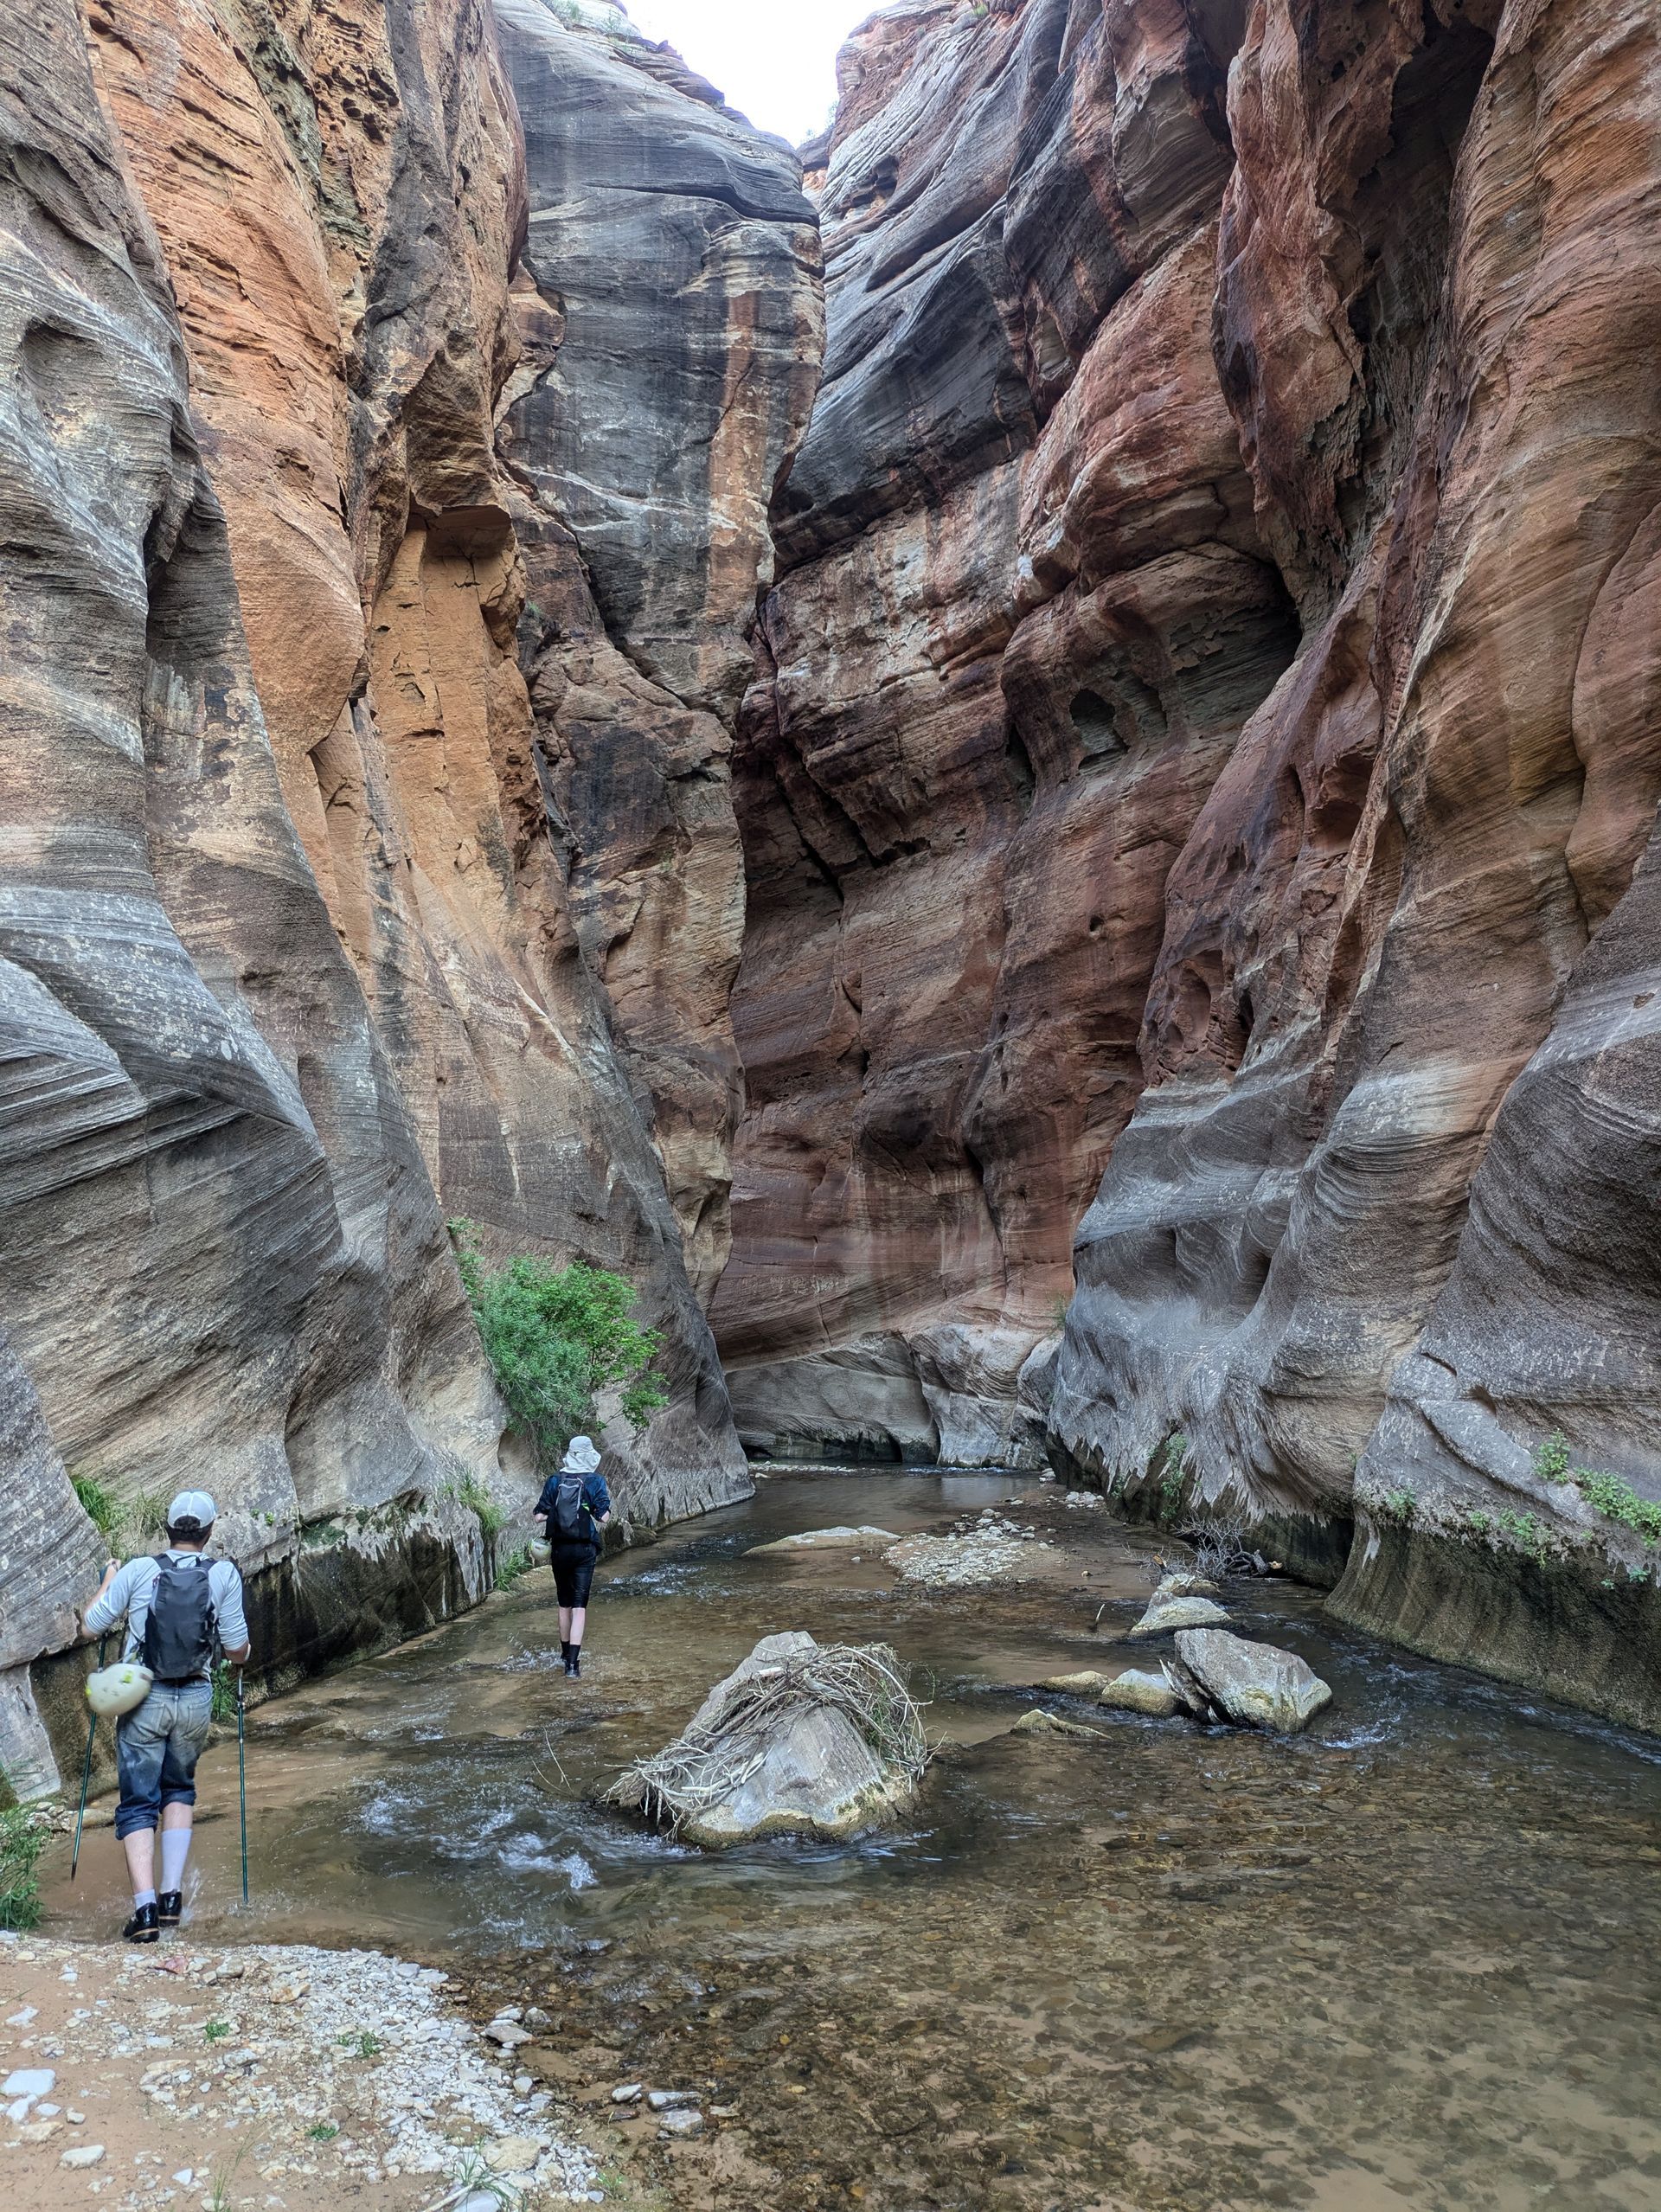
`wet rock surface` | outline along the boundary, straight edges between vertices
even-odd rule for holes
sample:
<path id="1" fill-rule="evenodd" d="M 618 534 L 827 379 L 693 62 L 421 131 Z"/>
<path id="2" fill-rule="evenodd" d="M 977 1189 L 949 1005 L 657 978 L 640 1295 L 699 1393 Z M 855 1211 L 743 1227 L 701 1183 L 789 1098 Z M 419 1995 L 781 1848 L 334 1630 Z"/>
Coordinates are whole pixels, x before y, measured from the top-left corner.
<path id="1" fill-rule="evenodd" d="M 1298 1655 L 1212 1628 L 1179 1630 L 1176 1638 L 1177 1666 L 1168 1672 L 1218 1715 L 1240 1725 L 1263 1728 L 1276 1733 L 1298 1734 L 1331 1698 L 1331 1690 Z"/>

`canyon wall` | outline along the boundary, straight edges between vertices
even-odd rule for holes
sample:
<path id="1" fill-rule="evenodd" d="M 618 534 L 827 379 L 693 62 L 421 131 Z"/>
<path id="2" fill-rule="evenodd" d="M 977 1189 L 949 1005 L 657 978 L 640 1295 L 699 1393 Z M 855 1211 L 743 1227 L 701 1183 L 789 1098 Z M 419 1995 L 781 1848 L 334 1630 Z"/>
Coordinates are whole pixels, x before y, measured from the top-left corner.
<path id="1" fill-rule="evenodd" d="M 670 1400 L 641 1439 L 609 1422 L 607 1464 L 628 1518 L 649 1523 L 744 1495 L 748 1478 L 701 1305 L 721 1259 L 737 1065 L 725 1005 L 743 900 L 726 762 L 744 621 L 768 557 L 767 497 L 805 419 L 818 350 L 817 244 L 797 170 L 663 54 L 606 39 L 529 1 L 503 10 L 516 78 L 580 94 L 529 101 L 532 166 L 487 0 L 212 0 L 182 15 L 164 0 L 27 0 L 0 30 L 7 157 L 4 622 L 9 831 L 0 885 L 6 1083 L 0 1411 L 7 1446 L 0 1760 L 34 1787 L 74 1729 L 69 1645 L 106 1548 L 69 1483 L 92 1481 L 138 1526 L 187 1477 L 221 1498 L 225 1541 L 253 1578 L 260 1658 L 271 1678 L 427 1625 L 489 1587 L 474 1484 L 522 1522 L 536 1476 L 490 1383 L 445 1225 L 467 1216 L 490 1257 L 524 1249 L 620 1267 L 639 1284 Z M 613 272 L 632 256 L 651 331 L 622 328 L 591 256 L 604 215 Z M 688 437 L 693 387 L 711 428 L 701 452 Z M 682 512 L 666 524 L 669 453 Z M 748 208 L 719 189 L 753 177 Z"/>
<path id="2" fill-rule="evenodd" d="M 980 10 L 920 0 L 876 16 L 850 44 L 823 182 L 830 330 L 824 391 L 774 518 L 780 559 L 738 766 L 752 907 L 734 1010 L 750 1098 L 737 1149 L 734 1254 L 713 1309 L 742 1433 L 763 1446 L 987 1458 L 1028 1453 L 1041 1418 L 1057 1464 L 1145 1510 L 1240 1512 L 1367 1625 L 1652 1724 L 1661 1720 L 1654 1338 L 1658 1111 L 1651 837 L 1661 785 L 1657 343 L 1661 327 L 1661 24 L 1639 0 L 1012 0 Z M 1045 1344 L 1076 1230 L 1076 1286 L 1059 1350 Z"/>
<path id="3" fill-rule="evenodd" d="M 1038 1458 L 1044 1347 L 1072 1286 L 1071 1238 L 1143 1085 L 1138 1034 L 1161 941 L 1164 880 L 1246 722 L 1293 657 L 1298 616 L 1254 510 L 1253 486 L 1210 354 L 1219 202 L 1231 168 L 1222 86 L 1241 10 L 1192 25 L 1182 10 L 1032 0 L 989 12 L 934 3 L 887 10 L 850 42 L 823 194 L 830 325 L 823 391 L 775 517 L 781 573 L 762 619 L 762 670 L 742 723 L 739 775 L 751 909 L 734 1014 L 750 1096 L 737 1154 L 736 1247 L 713 1311 L 742 1433 L 770 1450 L 841 1449 L 985 1461 Z"/>

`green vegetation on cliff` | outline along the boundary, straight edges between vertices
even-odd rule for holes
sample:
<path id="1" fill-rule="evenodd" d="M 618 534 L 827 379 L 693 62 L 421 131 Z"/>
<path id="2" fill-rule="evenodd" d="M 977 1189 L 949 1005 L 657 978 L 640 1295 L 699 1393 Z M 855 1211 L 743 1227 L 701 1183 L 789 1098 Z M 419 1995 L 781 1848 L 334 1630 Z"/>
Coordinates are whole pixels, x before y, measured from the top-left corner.
<path id="1" fill-rule="evenodd" d="M 15 1807 L 0 1811 L 0 1930 L 22 1931 L 35 1927 L 42 1916 L 35 1869 L 48 1839 L 48 1829 L 33 1811 Z"/>
<path id="2" fill-rule="evenodd" d="M 631 1318 L 638 1295 L 625 1278 L 577 1262 L 562 1268 L 528 1255 L 515 1256 L 500 1270 L 488 1270 L 478 1250 L 473 1224 L 459 1220 L 451 1224 L 461 1273 L 497 1384 L 510 1412 L 533 1439 L 544 1465 L 555 1464 L 572 1435 L 595 1422 L 597 1395 L 606 1388 L 619 1388 L 622 1410 L 638 1433 L 668 1398 L 652 1369 L 662 1338 Z"/>
<path id="3" fill-rule="evenodd" d="M 1644 1498 L 1626 1479 L 1608 1471 L 1571 1465 L 1568 1447 L 1562 1432 L 1554 1432 L 1535 1448 L 1534 1468 L 1540 1479 L 1547 1483 L 1570 1483 L 1577 1488 L 1598 1513 L 1638 1534 L 1648 1547 L 1661 1546 L 1661 1502 Z"/>

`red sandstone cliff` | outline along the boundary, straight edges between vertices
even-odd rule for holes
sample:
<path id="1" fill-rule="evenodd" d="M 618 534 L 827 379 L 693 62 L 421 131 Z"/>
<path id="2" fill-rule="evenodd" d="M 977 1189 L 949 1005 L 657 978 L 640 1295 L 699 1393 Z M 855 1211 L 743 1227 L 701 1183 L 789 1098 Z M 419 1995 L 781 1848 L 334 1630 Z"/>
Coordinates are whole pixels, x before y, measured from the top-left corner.
<path id="1" fill-rule="evenodd" d="M 1021 1428 L 1012 1376 L 1078 1269 L 1060 1357 L 1029 1376 L 1059 1454 L 1116 1486 L 1180 1464 L 1192 1498 L 1236 1502 L 1330 1576 L 1351 1617 L 1653 1722 L 1661 1714 L 1649 1551 L 1547 1454 L 1658 1496 L 1654 1336 L 1658 1096 L 1647 848 L 1661 784 L 1657 721 L 1661 23 L 1635 0 L 1258 0 L 1256 6 L 1018 0 L 981 12 L 940 3 L 887 10 L 850 46 L 824 187 L 830 331 L 824 388 L 777 518 L 780 559 L 740 766 L 752 908 L 734 1011 L 751 1094 L 737 1151 L 735 1252 L 714 1311 L 744 1433 L 786 1449 L 818 1439 L 996 1455 Z"/>
<path id="2" fill-rule="evenodd" d="M 503 6 L 509 59 L 489 0 L 209 0 L 183 14 L 162 0 L 24 0 L 0 32 L 7 184 L 1 572 L 10 837 L 0 876 L 4 1280 L 0 1369 L 6 1547 L 19 1553 L 0 1642 L 0 1760 L 50 1778 L 36 1708 L 102 1554 L 66 1476 L 91 1477 L 125 1501 L 196 1472 L 221 1497 L 229 1542 L 257 1579 L 261 1655 L 280 1667 L 412 1630 L 480 1593 L 487 1562 L 456 1478 L 469 1473 L 523 1510 L 531 1478 L 489 1382 L 443 1225 L 467 1215 L 495 1252 L 533 1249 L 625 1268 L 663 1337 L 670 1402 L 641 1441 L 608 1431 L 625 1514 L 649 1522 L 743 1495 L 747 1476 L 698 1298 L 720 1269 L 738 1073 L 727 1006 L 743 901 L 727 761 L 773 484 L 805 421 L 819 347 L 817 233 L 796 168 L 664 54 L 586 33 L 535 0 Z M 700 197 L 710 177 L 742 185 L 743 205 Z M 548 214 L 565 194 L 587 202 L 562 230 Z"/>

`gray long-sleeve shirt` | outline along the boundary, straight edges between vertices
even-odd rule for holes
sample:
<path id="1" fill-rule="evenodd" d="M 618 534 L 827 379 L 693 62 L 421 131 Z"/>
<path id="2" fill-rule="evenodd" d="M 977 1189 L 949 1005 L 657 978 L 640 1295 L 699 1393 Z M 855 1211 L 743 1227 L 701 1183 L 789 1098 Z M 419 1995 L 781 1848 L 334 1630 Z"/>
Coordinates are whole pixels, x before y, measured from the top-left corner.
<path id="1" fill-rule="evenodd" d="M 158 1573 L 156 1557 L 141 1555 L 125 1563 L 104 1595 L 94 1600 L 85 1615 L 87 1629 L 101 1636 L 125 1613 L 127 1626 L 123 1657 L 140 1661 L 151 1594 Z M 240 1574 L 232 1561 L 216 1558 L 208 1564 L 209 1591 L 215 1610 L 217 1640 L 222 1647 L 236 1651 L 249 1643 Z M 165 1555 L 181 1561 L 198 1555 L 188 1549 L 170 1548 Z"/>

